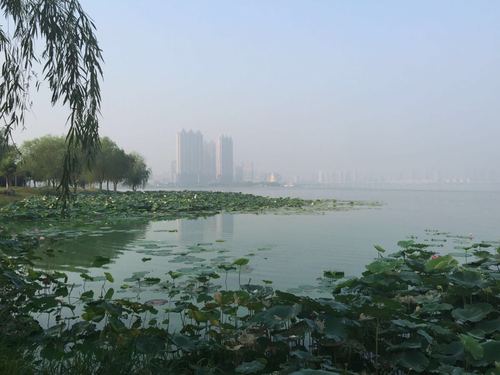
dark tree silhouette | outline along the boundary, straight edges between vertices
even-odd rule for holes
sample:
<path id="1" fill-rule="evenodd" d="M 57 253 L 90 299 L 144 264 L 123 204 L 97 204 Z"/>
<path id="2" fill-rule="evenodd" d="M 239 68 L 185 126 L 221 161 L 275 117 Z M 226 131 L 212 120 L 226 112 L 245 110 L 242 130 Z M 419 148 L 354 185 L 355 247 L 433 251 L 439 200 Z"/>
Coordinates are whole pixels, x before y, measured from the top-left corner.
<path id="1" fill-rule="evenodd" d="M 3 12 L 6 25 L 0 25 L 0 54 L 2 63 L 0 89 L 0 124 L 3 138 L 10 139 L 13 128 L 23 125 L 25 113 L 31 105 L 30 92 L 32 88 L 38 89 L 41 82 L 46 81 L 52 93 L 51 100 L 52 104 L 61 103 L 69 107 L 68 124 L 69 128 L 66 137 L 66 150 L 64 160 L 64 168 L 59 187 L 64 206 L 69 196 L 73 170 L 82 151 L 91 157 L 99 146 L 98 121 L 101 100 L 100 83 L 102 76 L 102 56 L 95 33 L 95 25 L 82 8 L 78 0 L 0 0 L 0 8 Z M 40 80 L 36 72 L 41 68 L 42 76 Z"/>

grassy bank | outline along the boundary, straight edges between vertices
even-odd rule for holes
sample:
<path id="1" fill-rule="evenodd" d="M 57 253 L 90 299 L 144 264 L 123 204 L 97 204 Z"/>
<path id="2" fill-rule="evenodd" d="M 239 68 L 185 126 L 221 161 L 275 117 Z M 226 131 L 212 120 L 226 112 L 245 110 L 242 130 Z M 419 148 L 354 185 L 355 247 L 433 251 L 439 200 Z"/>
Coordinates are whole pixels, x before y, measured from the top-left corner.
<path id="1" fill-rule="evenodd" d="M 50 193 L 48 190 L 37 188 L 19 187 L 9 188 L 11 189 L 0 188 L 0 207 L 29 198 Z"/>

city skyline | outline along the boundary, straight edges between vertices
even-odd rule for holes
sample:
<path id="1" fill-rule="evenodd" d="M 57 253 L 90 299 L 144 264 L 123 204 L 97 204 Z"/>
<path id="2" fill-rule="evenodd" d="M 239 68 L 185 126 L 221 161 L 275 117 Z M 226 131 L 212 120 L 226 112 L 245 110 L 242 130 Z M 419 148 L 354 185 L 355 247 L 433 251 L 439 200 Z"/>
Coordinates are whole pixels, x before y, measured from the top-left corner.
<path id="1" fill-rule="evenodd" d="M 228 136 L 222 135 L 217 139 L 216 159 L 216 179 L 218 183 L 225 184 L 229 184 L 233 183 L 234 168 L 233 151 L 233 145 L 232 138 Z"/>
<path id="2" fill-rule="evenodd" d="M 230 134 L 237 143 L 236 164 L 252 160 L 257 171 L 275 171 L 286 177 L 315 175 L 319 171 L 357 170 L 359 176 L 372 175 L 392 179 L 405 170 L 424 169 L 440 171 L 443 176 L 482 175 L 481 180 L 500 175 L 498 140 L 500 136 L 500 76 L 497 72 L 500 61 L 500 50 L 495 47 L 500 39 L 500 3 L 479 0 L 472 3 L 450 1 L 388 2 L 335 2 L 322 0 L 304 3 L 293 1 L 284 6 L 278 2 L 234 2 L 155 1 L 154 6 L 146 7 L 140 2 L 85 0 L 85 7 L 95 21 L 105 60 L 102 88 L 101 135 L 108 136 L 125 149 L 142 153 L 156 178 L 170 174 L 169 160 L 176 159 L 175 132 L 180 129 L 198 129 L 209 139 L 215 140 L 220 134 Z M 34 105 L 26 115 L 26 130 L 15 131 L 14 138 L 18 143 L 49 133 L 60 135 L 66 132 L 67 111 L 61 106 L 51 107 L 48 87 L 43 81 L 40 91 L 33 96 Z"/>
<path id="3" fill-rule="evenodd" d="M 176 182 L 182 185 L 197 185 L 202 182 L 203 164 L 203 134 L 199 131 L 195 132 L 191 130 L 187 131 L 183 130 L 177 133 L 177 157 Z"/>
<path id="4" fill-rule="evenodd" d="M 233 142 L 231 137 L 226 135 L 220 135 L 216 142 L 210 140 L 205 142 L 202 132 L 198 131 L 188 130 L 182 129 L 177 135 L 177 160 L 175 161 L 176 171 L 170 174 L 175 177 L 175 184 L 182 186 L 194 186 L 215 184 L 224 185 L 231 185 L 234 181 L 234 159 Z"/>

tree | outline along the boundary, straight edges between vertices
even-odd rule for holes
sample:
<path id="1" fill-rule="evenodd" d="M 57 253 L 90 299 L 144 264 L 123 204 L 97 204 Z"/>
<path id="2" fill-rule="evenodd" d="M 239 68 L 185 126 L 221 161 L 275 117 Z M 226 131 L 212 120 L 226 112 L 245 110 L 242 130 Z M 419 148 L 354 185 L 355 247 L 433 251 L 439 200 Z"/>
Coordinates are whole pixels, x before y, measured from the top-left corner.
<path id="1" fill-rule="evenodd" d="M 141 156 L 137 154 L 128 154 L 109 138 L 105 137 L 101 141 L 101 146 L 90 164 L 86 162 L 84 153 L 78 154 L 77 163 L 72 171 L 71 181 L 75 192 L 79 185 L 84 187 L 87 182 L 98 183 L 101 191 L 104 182 L 107 182 L 107 187 L 109 191 L 109 182 L 113 183 L 113 188 L 116 192 L 118 184 L 125 181 L 135 190 L 146 183 L 149 178 L 150 172 Z M 25 176 L 33 181 L 34 185 L 40 181 L 45 181 L 47 185 L 55 187 L 64 172 L 64 157 L 66 147 L 64 137 L 46 136 L 24 142 L 21 147 L 21 153 L 17 152 L 17 159 L 21 155 L 20 161 L 16 165 L 17 170 Z M 6 169 L 2 169 L 2 151 L 11 145 L 3 147 L 0 142 L 0 174 Z"/>
<path id="2" fill-rule="evenodd" d="M 109 185 L 109 181 L 113 179 L 111 177 L 113 174 L 113 155 L 119 152 L 119 148 L 116 143 L 109 138 L 104 136 L 101 141 L 101 146 L 99 150 L 96 154 L 92 163 L 90 170 L 91 180 L 99 184 L 99 189 L 102 190 L 103 181 L 107 181 Z"/>
<path id="3" fill-rule="evenodd" d="M 117 189 L 117 185 L 121 182 L 124 181 L 128 173 L 133 166 L 132 159 L 129 155 L 127 155 L 123 149 L 117 148 L 112 150 L 109 161 L 111 165 L 110 172 L 108 176 L 109 180 L 113 182 L 113 189 L 116 193 Z"/>
<path id="4" fill-rule="evenodd" d="M 49 185 L 55 187 L 62 177 L 64 173 L 64 167 L 66 147 L 64 137 L 47 136 L 24 142 L 21 148 L 22 159 L 20 165 L 23 171 L 34 181 L 35 185 L 37 181 L 45 181 Z"/>
<path id="5" fill-rule="evenodd" d="M 5 139 L 0 139 L 0 175 L 5 178 L 5 185 L 6 189 L 9 189 L 10 185 L 9 183 L 12 177 L 17 171 L 17 150 L 10 145 L 8 143 Z"/>
<path id="6" fill-rule="evenodd" d="M 102 56 L 95 33 L 95 25 L 81 7 L 78 0 L 0 0 L 0 6 L 6 20 L 11 26 L 10 32 L 0 25 L 0 52 L 3 58 L 0 87 L 0 123 L 3 128 L 4 138 L 9 138 L 13 129 L 24 123 L 24 114 L 30 106 L 30 91 L 33 85 L 38 89 L 40 85 L 34 64 L 39 63 L 42 68 L 42 78 L 47 81 L 52 94 L 51 101 L 53 105 L 60 102 L 70 108 L 68 119 L 69 128 L 66 137 L 66 146 L 62 174 L 60 180 L 61 196 L 65 204 L 69 195 L 73 169 L 77 164 L 80 151 L 91 158 L 99 144 L 98 121 L 101 99 L 100 86 Z M 41 55 L 35 52 L 41 50 Z"/>
<path id="7" fill-rule="evenodd" d="M 149 179 L 151 171 L 147 166 L 142 156 L 136 153 L 129 154 L 130 163 L 130 167 L 128 168 L 128 172 L 125 178 L 125 184 L 131 187 L 134 192 L 140 186 L 144 187 Z"/>
<path id="8" fill-rule="evenodd" d="M 131 159 L 124 150 L 119 147 L 116 143 L 107 137 L 101 139 L 101 145 L 100 149 L 97 153 L 91 166 L 90 172 L 91 180 L 99 184 L 99 189 L 102 190 L 103 184 L 105 181 L 106 183 L 107 190 L 109 190 L 109 182 L 113 182 L 113 190 L 116 191 L 118 184 L 124 181 L 132 165 Z"/>
<path id="9" fill-rule="evenodd" d="M 2 147 L 3 149 L 1 153 L 0 164 L 0 175 L 4 176 L 5 180 L 5 185 L 6 189 L 10 189 L 10 183 L 12 179 L 16 174 L 17 170 L 17 165 L 19 158 L 19 153 L 16 149 L 11 146 L 5 146 L 7 147 Z"/>

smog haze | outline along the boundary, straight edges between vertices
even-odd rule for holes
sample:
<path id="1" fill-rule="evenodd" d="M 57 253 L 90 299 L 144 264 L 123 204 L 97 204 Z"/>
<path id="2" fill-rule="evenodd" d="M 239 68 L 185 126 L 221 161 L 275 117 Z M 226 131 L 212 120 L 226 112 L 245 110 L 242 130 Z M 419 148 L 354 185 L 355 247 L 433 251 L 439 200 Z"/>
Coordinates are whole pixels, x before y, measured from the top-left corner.
<path id="1" fill-rule="evenodd" d="M 156 177 L 167 175 L 176 156 L 176 134 L 183 129 L 200 130 L 207 140 L 226 134 L 233 138 L 235 163 L 250 161 L 261 171 L 276 171 L 286 176 L 310 176 L 320 171 L 355 170 L 359 175 L 392 177 L 407 171 L 476 177 L 480 179 L 500 179 L 500 137 L 500 2 L 488 1 L 241 1 L 108 1 L 86 0 L 81 3 L 95 21 L 105 61 L 104 72 L 101 134 L 112 138 L 123 148 L 143 154 Z M 47 86 L 42 85 L 23 129 L 14 135 L 17 142 L 47 134 L 65 134 L 66 108 L 51 108 Z"/>

